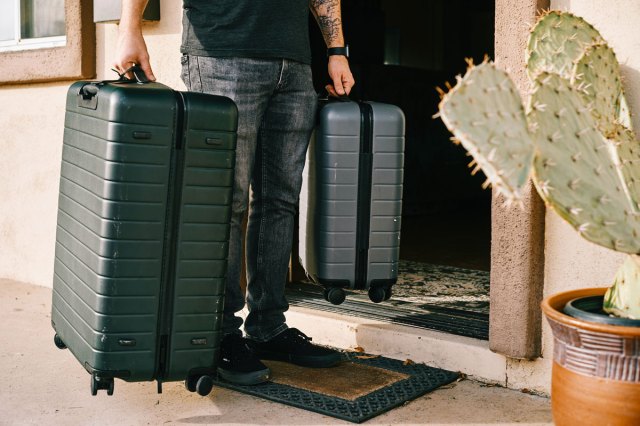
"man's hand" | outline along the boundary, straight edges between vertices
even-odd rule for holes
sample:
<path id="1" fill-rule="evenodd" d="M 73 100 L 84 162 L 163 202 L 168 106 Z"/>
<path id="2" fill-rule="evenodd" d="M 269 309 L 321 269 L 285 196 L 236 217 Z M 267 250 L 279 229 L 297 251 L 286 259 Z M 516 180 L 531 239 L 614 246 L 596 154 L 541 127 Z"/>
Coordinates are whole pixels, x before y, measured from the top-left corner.
<path id="1" fill-rule="evenodd" d="M 123 31 L 121 30 L 119 34 L 116 56 L 113 66 L 121 75 L 123 73 L 136 63 L 142 69 L 147 77 L 152 81 L 156 80 L 150 65 L 148 50 L 141 32 L 137 31 Z M 131 74 L 126 76 L 132 78 Z"/>
<path id="2" fill-rule="evenodd" d="M 333 55 L 329 57 L 329 76 L 333 82 L 333 84 L 327 84 L 325 87 L 330 96 L 339 97 L 348 95 L 351 91 L 351 89 L 355 83 L 347 58 L 341 55 Z"/>
<path id="3" fill-rule="evenodd" d="M 149 80 L 154 81 L 156 80 L 150 65 L 148 50 L 142 34 L 141 24 L 142 20 L 142 15 L 148 0 L 122 0 L 121 18 L 119 25 L 119 34 L 116 55 L 113 64 L 113 68 L 121 74 L 136 63 L 142 69 Z M 128 73 L 127 78 L 134 77 Z"/>
<path id="4" fill-rule="evenodd" d="M 329 57 L 328 68 L 328 72 L 333 84 L 329 84 L 325 87 L 330 96 L 337 97 L 348 95 L 355 83 L 355 81 L 351 72 L 347 58 L 341 55 L 333 55 Z"/>

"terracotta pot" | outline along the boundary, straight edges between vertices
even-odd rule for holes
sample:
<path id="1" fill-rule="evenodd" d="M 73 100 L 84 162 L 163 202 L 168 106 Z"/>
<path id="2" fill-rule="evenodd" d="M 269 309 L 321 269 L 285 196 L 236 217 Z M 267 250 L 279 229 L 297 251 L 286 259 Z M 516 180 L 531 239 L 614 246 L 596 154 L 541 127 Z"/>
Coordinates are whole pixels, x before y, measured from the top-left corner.
<path id="1" fill-rule="evenodd" d="M 542 308 L 552 329 L 554 337 L 554 347 L 551 397 L 553 418 L 556 425 L 599 425 L 640 425 L 640 327 L 617 326 L 588 322 L 565 315 L 562 310 L 567 302 L 578 297 L 602 295 L 606 292 L 606 288 L 592 288 L 563 292 L 549 297 L 543 301 Z"/>

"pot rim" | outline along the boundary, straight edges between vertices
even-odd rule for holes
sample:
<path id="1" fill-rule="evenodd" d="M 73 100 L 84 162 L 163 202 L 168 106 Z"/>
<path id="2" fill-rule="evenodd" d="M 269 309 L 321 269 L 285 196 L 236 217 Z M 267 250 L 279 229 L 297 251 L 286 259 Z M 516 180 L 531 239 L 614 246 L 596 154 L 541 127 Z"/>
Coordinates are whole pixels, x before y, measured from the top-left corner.
<path id="1" fill-rule="evenodd" d="M 541 308 L 547 317 L 559 323 L 587 330 L 598 332 L 618 335 L 640 337 L 640 327 L 613 325 L 590 322 L 566 315 L 562 311 L 566 303 L 576 298 L 590 296 L 601 296 L 605 294 L 608 289 L 607 287 L 600 287 L 596 288 L 588 288 L 564 291 L 546 297 L 541 304 Z"/>

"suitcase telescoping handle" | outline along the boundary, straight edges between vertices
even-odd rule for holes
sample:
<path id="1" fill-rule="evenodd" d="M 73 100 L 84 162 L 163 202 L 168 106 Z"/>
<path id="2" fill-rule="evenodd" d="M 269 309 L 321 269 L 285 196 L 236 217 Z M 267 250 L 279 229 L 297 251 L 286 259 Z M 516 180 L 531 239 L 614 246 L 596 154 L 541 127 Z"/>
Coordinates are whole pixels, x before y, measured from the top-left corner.
<path id="1" fill-rule="evenodd" d="M 88 83 L 82 86 L 78 94 L 78 106 L 91 109 L 97 109 L 97 95 L 101 87 L 102 86 L 108 83 L 137 83 L 142 84 L 150 82 L 143 70 L 136 63 L 134 65 L 122 73 L 120 73 L 115 70 L 113 71 L 118 74 L 119 78 L 115 80 L 106 80 Z M 130 71 L 134 78 L 129 78 L 126 76 Z"/>

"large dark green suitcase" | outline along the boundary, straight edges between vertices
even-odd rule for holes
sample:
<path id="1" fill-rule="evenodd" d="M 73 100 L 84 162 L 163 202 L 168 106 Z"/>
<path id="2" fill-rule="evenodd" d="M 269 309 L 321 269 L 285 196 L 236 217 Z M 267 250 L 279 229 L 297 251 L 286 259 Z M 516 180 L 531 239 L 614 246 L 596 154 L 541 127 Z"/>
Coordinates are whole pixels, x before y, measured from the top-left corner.
<path id="1" fill-rule="evenodd" d="M 122 80 L 114 82 L 77 81 L 70 88 L 67 96 L 54 270 L 52 316 L 56 346 L 67 347 L 91 375 L 91 389 L 94 396 L 100 388 L 112 395 L 114 378 L 130 381 L 158 381 L 159 393 L 163 381 L 185 380 L 188 389 L 206 396 L 210 391 L 218 357 L 227 260 L 237 124 L 237 108 L 230 99 L 218 96 L 174 91 L 159 83 Z"/>

